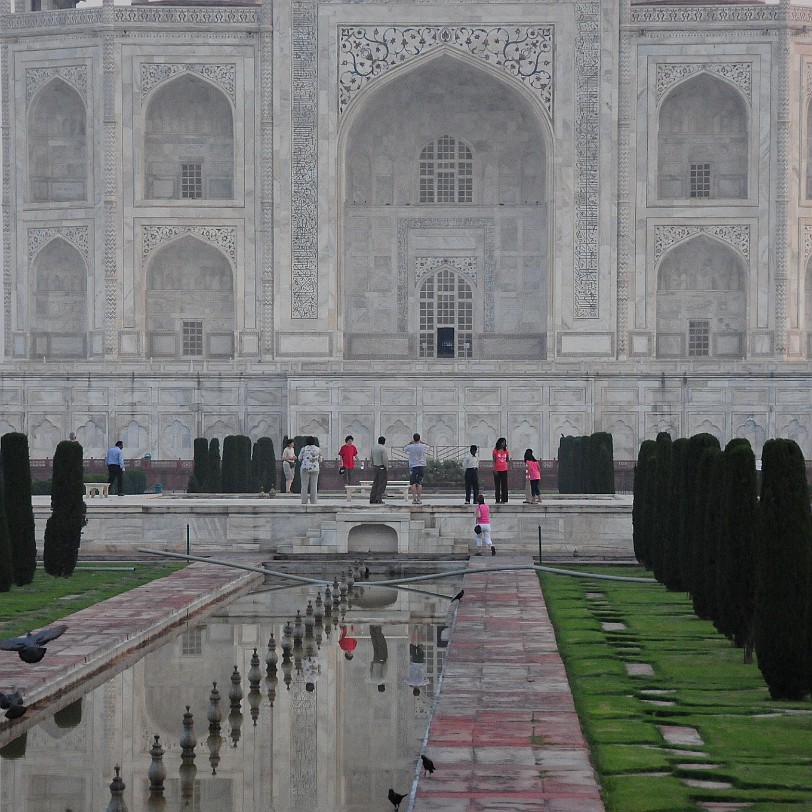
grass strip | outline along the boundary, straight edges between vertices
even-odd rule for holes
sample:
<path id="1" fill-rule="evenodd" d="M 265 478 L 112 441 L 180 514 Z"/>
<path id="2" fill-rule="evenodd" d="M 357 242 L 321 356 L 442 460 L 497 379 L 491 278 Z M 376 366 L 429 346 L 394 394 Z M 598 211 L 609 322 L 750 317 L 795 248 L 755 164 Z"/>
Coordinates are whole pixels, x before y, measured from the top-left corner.
<path id="1" fill-rule="evenodd" d="M 0 639 L 14 637 L 45 626 L 68 615 L 149 582 L 166 576 L 186 566 L 185 564 L 164 564 L 136 562 L 128 565 L 133 570 L 123 571 L 86 571 L 77 569 L 70 578 L 54 578 L 38 568 L 32 583 L 21 587 L 14 587 L 8 592 L 0 594 Z"/>
<path id="2" fill-rule="evenodd" d="M 742 652 L 693 614 L 689 597 L 657 585 L 602 581 L 541 574 L 540 579 L 581 722 L 603 790 L 607 812 L 686 812 L 707 810 L 706 804 L 745 803 L 749 811 L 812 810 L 812 703 L 773 702 L 756 665 L 743 663 Z M 670 726 L 692 728 L 702 739 L 701 745 L 667 743 L 662 731 Z M 654 673 L 628 673 L 627 664 L 648 664 Z M 626 628 L 619 631 L 602 629 L 604 622 L 623 623 Z M 646 575 L 640 568 L 625 567 L 622 574 Z M 589 569 L 607 574 L 618 573 L 618 568 Z"/>

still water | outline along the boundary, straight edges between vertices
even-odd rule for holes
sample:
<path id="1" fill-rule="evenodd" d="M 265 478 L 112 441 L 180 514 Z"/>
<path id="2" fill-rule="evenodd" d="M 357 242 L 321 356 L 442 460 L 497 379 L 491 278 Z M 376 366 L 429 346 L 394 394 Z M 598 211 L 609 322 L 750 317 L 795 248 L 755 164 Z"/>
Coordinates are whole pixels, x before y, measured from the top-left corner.
<path id="1" fill-rule="evenodd" d="M 318 607 L 309 621 L 306 607 L 316 605 L 320 587 L 263 587 L 219 609 L 139 660 L 0 751 L 0 809 L 4 812 L 104 812 L 111 798 L 109 785 L 117 765 L 126 786 L 123 797 L 130 812 L 148 812 L 159 809 L 204 812 L 328 812 L 362 812 L 392 809 L 386 797 L 390 787 L 408 794 L 444 660 L 454 605 L 448 599 L 458 586 L 447 580 L 408 591 L 357 584 L 343 604 L 317 624 Z M 150 751 L 157 735 L 164 750 L 164 806 L 149 790 Z M 189 706 L 196 743 L 193 761 L 180 758 L 185 706 Z M 303 636 L 284 663 L 281 645 L 288 622 Z M 278 662 L 276 673 L 269 675 L 266 658 L 272 633 Z M 219 707 L 220 729 L 209 723 Z M 220 696 L 219 706 L 211 697 L 214 681 Z M 255 648 L 260 664 L 250 668 Z M 303 624 L 292 624 L 299 609 Z"/>

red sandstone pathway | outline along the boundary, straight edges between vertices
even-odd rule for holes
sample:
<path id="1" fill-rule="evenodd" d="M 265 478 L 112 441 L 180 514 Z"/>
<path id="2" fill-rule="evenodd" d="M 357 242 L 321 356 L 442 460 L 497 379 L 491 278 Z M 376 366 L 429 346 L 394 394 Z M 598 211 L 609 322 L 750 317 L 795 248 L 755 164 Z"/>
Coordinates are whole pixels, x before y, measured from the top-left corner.
<path id="1" fill-rule="evenodd" d="M 532 570 L 487 573 L 477 571 L 492 564 L 530 564 L 530 558 L 473 557 L 463 583 L 465 594 L 458 609 L 440 694 L 431 723 L 426 753 L 437 765 L 433 776 L 419 778 L 413 812 L 536 812 L 605 812 L 590 759 L 536 574 Z"/>
<path id="2" fill-rule="evenodd" d="M 210 564 L 196 563 L 172 574 L 70 615 L 58 622 L 69 626 L 64 634 L 47 645 L 47 653 L 39 664 L 25 664 L 12 652 L 0 652 L 0 691 L 9 691 L 13 685 L 21 688 L 26 703 L 46 703 L 48 699 L 71 689 L 89 679 L 113 659 L 125 656 L 145 645 L 169 628 L 184 622 L 199 611 L 232 595 L 241 593 L 262 580 L 262 575 Z M 32 713 L 12 723 L 0 714 L 0 741 L 13 738 L 34 722 Z M 256 564 L 243 559 L 241 563 Z"/>

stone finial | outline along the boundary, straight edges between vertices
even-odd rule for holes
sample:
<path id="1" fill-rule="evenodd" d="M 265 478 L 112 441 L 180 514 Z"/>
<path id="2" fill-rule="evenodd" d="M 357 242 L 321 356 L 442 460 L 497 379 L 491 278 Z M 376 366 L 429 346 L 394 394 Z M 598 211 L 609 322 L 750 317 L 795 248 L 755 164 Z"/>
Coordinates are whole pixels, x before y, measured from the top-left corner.
<path id="1" fill-rule="evenodd" d="M 186 760 L 189 759 L 193 760 L 195 756 L 195 748 L 197 741 L 193 728 L 193 715 L 190 710 L 190 706 L 187 705 L 183 717 L 183 729 L 179 741 L 182 751 L 182 759 Z"/>
<path id="2" fill-rule="evenodd" d="M 209 701 L 209 707 L 207 716 L 210 732 L 213 728 L 219 731 L 221 726 L 222 716 L 220 705 L 221 696 L 215 680 L 210 694 Z"/>
<path id="3" fill-rule="evenodd" d="M 269 675 L 276 672 L 278 661 L 278 655 L 276 651 L 276 644 L 273 633 L 271 633 L 268 644 L 268 649 L 265 656 L 266 668 L 266 674 Z"/>
<path id="4" fill-rule="evenodd" d="M 228 694 L 230 707 L 233 709 L 239 709 L 241 701 L 243 697 L 243 690 L 241 684 L 241 675 L 236 664 L 230 678 L 231 684 Z"/>
<path id="5" fill-rule="evenodd" d="M 258 688 L 262 675 L 257 648 L 254 648 L 250 662 L 250 666 L 248 671 L 247 676 L 251 689 Z"/>
<path id="6" fill-rule="evenodd" d="M 317 624 L 323 618 L 324 614 L 324 604 L 322 598 L 321 592 L 318 591 L 314 606 L 314 616 Z"/>
<path id="7" fill-rule="evenodd" d="M 109 786 L 111 794 L 111 799 L 108 805 L 106 812 L 127 812 L 127 806 L 123 796 L 126 786 L 120 775 L 120 767 L 115 765 L 115 776 Z"/>
<path id="8" fill-rule="evenodd" d="M 293 626 L 293 635 L 294 645 L 301 642 L 304 632 L 304 625 L 301 617 L 300 610 L 297 609 L 296 616 Z"/>
<path id="9" fill-rule="evenodd" d="M 163 761 L 164 749 L 160 743 L 160 735 L 154 734 L 154 742 L 150 750 L 151 761 L 148 771 L 148 776 L 150 783 L 149 791 L 151 795 L 163 795 L 164 791 L 164 782 L 167 776 L 167 772 L 166 767 Z"/>

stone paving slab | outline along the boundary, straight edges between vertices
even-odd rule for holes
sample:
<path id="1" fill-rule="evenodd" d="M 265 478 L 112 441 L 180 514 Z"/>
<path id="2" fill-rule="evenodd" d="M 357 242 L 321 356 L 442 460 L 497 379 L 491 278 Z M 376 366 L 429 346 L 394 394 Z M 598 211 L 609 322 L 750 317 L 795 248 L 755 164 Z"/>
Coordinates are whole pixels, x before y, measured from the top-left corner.
<path id="1" fill-rule="evenodd" d="M 164 578 L 147 584 L 67 616 L 58 622 L 66 624 L 68 628 L 62 636 L 47 644 L 47 652 L 43 660 L 35 664 L 25 664 L 14 652 L 0 652 L 0 691 L 8 691 L 15 685 L 22 690 L 26 704 L 44 705 L 48 700 L 71 690 L 99 672 L 113 661 L 125 657 L 174 626 L 184 622 L 206 607 L 249 589 L 263 580 L 263 575 L 210 564 L 194 563 Z M 35 720 L 30 712 L 22 719 L 11 722 L 0 716 L 0 744 L 17 736 Z M 257 563 L 243 559 L 240 563 Z"/>
<path id="2" fill-rule="evenodd" d="M 486 572 L 486 567 L 497 564 L 529 564 L 531 559 L 499 557 L 492 560 L 473 558 L 463 584 L 465 595 L 458 608 L 441 689 L 430 724 L 426 750 L 437 767 L 433 775 L 419 777 L 411 810 L 420 812 L 604 812 L 599 787 L 589 757 L 538 580 L 533 571 Z"/>

